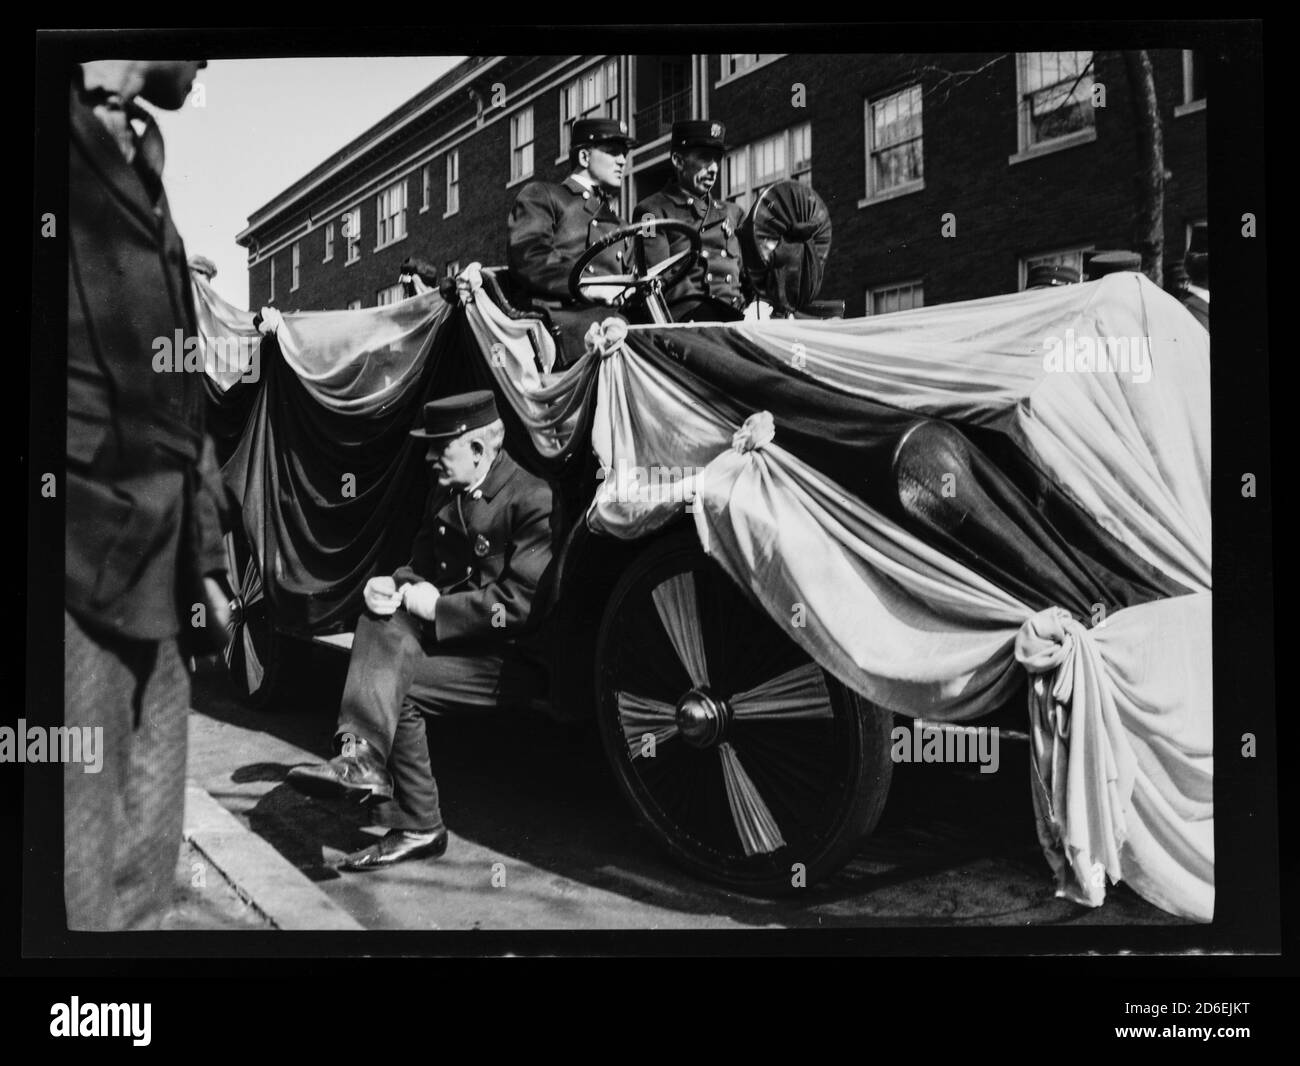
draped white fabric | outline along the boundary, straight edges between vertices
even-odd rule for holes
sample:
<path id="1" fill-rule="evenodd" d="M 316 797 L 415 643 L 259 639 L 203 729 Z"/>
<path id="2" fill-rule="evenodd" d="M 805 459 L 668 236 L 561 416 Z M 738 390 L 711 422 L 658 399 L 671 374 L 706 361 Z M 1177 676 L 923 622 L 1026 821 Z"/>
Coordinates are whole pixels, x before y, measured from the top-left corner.
<path id="1" fill-rule="evenodd" d="M 643 537 L 681 513 L 692 496 L 695 526 L 705 548 L 823 668 L 869 699 L 905 714 L 950 722 L 974 719 L 1006 701 L 1025 668 L 1031 675 L 1029 718 L 1034 747 L 1032 788 L 1041 841 L 1063 895 L 1096 906 L 1107 881 L 1123 880 L 1162 908 L 1203 921 L 1213 915 L 1213 860 L 1208 335 L 1182 307 L 1140 275 L 1116 275 L 1091 283 L 845 322 L 738 323 L 727 327 L 814 377 L 899 407 L 976 423 L 1013 419 L 1035 459 L 1098 522 L 1141 558 L 1195 593 L 1122 610 L 1091 630 L 1055 609 L 1039 613 L 862 504 L 772 441 L 750 439 L 737 451 L 723 405 L 684 391 L 616 338 L 587 354 L 562 375 L 539 374 L 528 330 L 479 297 L 481 280 L 465 272 L 460 297 L 483 358 L 541 454 L 550 456 L 570 443 L 581 400 L 597 379 L 591 443 L 607 474 L 587 517 L 591 527 L 625 538 Z M 420 359 L 445 311 L 434 293 L 375 311 L 287 315 L 277 332 L 287 360 L 324 402 L 370 410 Z M 733 752 L 719 750 L 729 801 L 746 849 L 769 850 L 780 837 Z M 664 740 L 676 735 L 670 707 L 621 694 L 630 751 L 647 731 Z M 689 645 L 673 642 L 691 674 L 708 670 Z M 681 603 L 670 593 L 659 610 L 670 635 Z M 1098 344 L 1116 365 L 1096 367 Z"/>
<path id="2" fill-rule="evenodd" d="M 316 401 L 333 410 L 363 416 L 381 410 L 400 396 L 423 366 L 423 359 L 449 309 L 437 291 L 432 290 L 392 305 L 359 310 L 283 313 L 275 331 L 283 358 Z M 236 310 L 196 276 L 195 282 L 200 332 L 206 352 L 218 350 L 232 338 L 258 337 L 252 314 Z M 209 376 L 224 390 L 234 384 L 240 373 L 209 371 Z"/>

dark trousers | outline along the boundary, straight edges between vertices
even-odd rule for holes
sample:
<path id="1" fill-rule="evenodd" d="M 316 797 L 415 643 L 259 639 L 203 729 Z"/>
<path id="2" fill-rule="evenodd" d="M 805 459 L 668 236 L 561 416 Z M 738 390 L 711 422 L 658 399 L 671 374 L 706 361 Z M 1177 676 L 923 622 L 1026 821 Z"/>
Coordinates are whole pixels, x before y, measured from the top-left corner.
<path id="1" fill-rule="evenodd" d="M 673 322 L 723 322 L 740 321 L 744 319 L 743 311 L 737 309 L 728 303 L 708 295 L 700 294 L 683 299 L 670 306 Z"/>
<path id="2" fill-rule="evenodd" d="M 460 711 L 525 707 L 544 692 L 544 674 L 538 665 L 513 646 L 495 649 L 441 647 L 422 631 L 421 622 L 401 608 L 386 618 L 363 613 L 356 630 L 336 733 L 346 747 L 348 736 L 365 740 L 384 757 L 394 782 L 394 799 L 375 810 L 375 822 L 392 828 L 427 831 L 443 828 L 437 785 L 431 769 L 425 716 Z"/>
<path id="3" fill-rule="evenodd" d="M 190 680 L 173 639 L 159 642 L 120 639 L 91 632 L 65 611 L 65 726 L 102 728 L 102 765 L 98 773 L 85 773 L 84 763 L 67 762 L 64 767 L 64 888 L 68 927 L 73 930 L 156 929 L 173 899 L 183 815 Z"/>

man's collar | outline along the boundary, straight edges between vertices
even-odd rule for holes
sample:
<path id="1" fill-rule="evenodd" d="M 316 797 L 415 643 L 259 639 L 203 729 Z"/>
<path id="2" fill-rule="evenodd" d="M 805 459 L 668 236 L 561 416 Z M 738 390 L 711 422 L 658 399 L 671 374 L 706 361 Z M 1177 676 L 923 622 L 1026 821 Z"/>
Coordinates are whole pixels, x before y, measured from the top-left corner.
<path id="1" fill-rule="evenodd" d="M 1205 288 L 1189 283 L 1187 285 L 1187 291 L 1203 300 L 1206 304 L 1210 304 L 1210 292 L 1208 288 Z"/>
<path id="2" fill-rule="evenodd" d="M 689 203 L 697 202 L 708 207 L 712 199 L 712 192 L 702 195 L 688 190 L 674 177 L 663 189 L 664 194 L 671 200 L 679 206 L 685 206 Z"/>
<path id="3" fill-rule="evenodd" d="M 584 175 L 575 172 L 568 175 L 570 180 L 584 189 L 588 191 L 595 191 L 596 184 L 594 180 Z"/>
<path id="4" fill-rule="evenodd" d="M 477 482 L 463 490 L 463 495 L 471 499 L 476 498 L 474 493 L 479 492 L 482 498 L 490 500 L 499 492 L 516 470 L 516 465 L 503 447 L 498 452 L 486 474 Z M 460 493 L 456 490 L 450 490 L 448 502 Z"/>

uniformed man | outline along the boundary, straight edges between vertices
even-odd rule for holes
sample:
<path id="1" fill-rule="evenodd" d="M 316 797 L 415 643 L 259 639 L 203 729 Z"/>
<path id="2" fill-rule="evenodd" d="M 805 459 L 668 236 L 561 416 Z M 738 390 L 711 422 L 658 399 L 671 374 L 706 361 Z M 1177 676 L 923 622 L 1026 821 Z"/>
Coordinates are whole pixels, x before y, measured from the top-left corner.
<path id="1" fill-rule="evenodd" d="M 468 708 L 522 707 L 541 694 L 545 676 L 528 639 L 553 551 L 552 498 L 548 484 L 521 469 L 502 448 L 504 432 L 491 392 L 479 391 L 430 402 L 423 408 L 423 425 L 410 435 L 429 441 L 426 458 L 436 479 L 409 563 L 391 576 L 373 576 L 365 586 L 365 611 L 357 626 L 335 737 L 337 757 L 322 765 L 293 768 L 288 783 L 308 795 L 379 803 L 375 820 L 391 829 L 378 843 L 346 857 L 341 865 L 348 870 L 368 870 L 445 853 L 447 837 L 429 757 L 424 715 Z"/>
<path id="2" fill-rule="evenodd" d="M 726 149 L 724 124 L 703 119 L 674 122 L 671 137 L 671 160 L 676 174 L 664 188 L 636 205 L 634 219 L 666 218 L 686 222 L 698 228 L 702 242 L 701 258 L 694 268 L 664 294 L 674 321 L 727 321 L 743 319 L 743 310 L 749 298 L 748 283 L 743 277 L 741 251 L 737 234 L 744 212 L 739 206 L 712 196 L 718 183 L 721 158 Z M 648 244 L 646 256 L 650 266 L 689 247 L 685 235 L 664 233 Z"/>
<path id="3" fill-rule="evenodd" d="M 575 301 L 567 285 L 572 266 L 590 246 L 626 224 L 617 211 L 617 197 L 634 140 L 628 136 L 626 123 L 611 118 L 580 119 L 573 124 L 569 157 L 571 172 L 563 183 L 532 181 L 521 189 L 509 214 L 507 259 L 513 282 L 532 307 L 544 308 L 561 331 L 563 352 L 557 353 L 557 370 L 575 361 L 584 353 L 582 339 L 591 323 L 612 315 L 611 304 L 626 286 L 588 286 L 584 290 L 585 301 Z M 630 266 L 631 241 L 618 241 L 598 255 L 583 273 L 590 277 L 627 274 Z"/>

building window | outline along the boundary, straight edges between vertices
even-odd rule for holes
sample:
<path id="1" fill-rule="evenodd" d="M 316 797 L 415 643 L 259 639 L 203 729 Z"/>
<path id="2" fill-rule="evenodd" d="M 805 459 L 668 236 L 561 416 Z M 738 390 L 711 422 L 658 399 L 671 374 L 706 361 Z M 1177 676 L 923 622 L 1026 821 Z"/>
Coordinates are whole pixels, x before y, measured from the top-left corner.
<path id="1" fill-rule="evenodd" d="M 445 268 L 445 277 L 455 277 L 460 273 L 461 267 L 459 260 L 446 261 Z"/>
<path id="2" fill-rule="evenodd" d="M 275 261 L 273 257 L 270 260 L 270 292 L 269 301 L 275 301 Z"/>
<path id="3" fill-rule="evenodd" d="M 884 198 L 903 192 L 923 188 L 922 90 L 920 85 L 914 85 L 886 97 L 866 103 L 867 185 L 866 199 Z"/>
<path id="4" fill-rule="evenodd" d="M 388 306 L 401 302 L 405 297 L 403 286 L 398 283 L 379 290 L 378 289 L 376 294 L 377 306 Z"/>
<path id="5" fill-rule="evenodd" d="M 923 293 L 923 285 L 919 280 L 890 286 L 871 289 L 867 290 L 866 310 L 868 315 L 881 315 L 924 306 Z"/>
<path id="6" fill-rule="evenodd" d="M 432 182 L 431 171 L 431 164 L 425 164 L 421 169 L 422 195 L 421 212 L 428 210 L 431 203 L 431 186 Z"/>
<path id="7" fill-rule="evenodd" d="M 733 150 L 724 158 L 723 179 L 724 197 L 746 209 L 765 189 L 779 180 L 792 178 L 810 185 L 812 164 L 811 123 L 803 123 Z"/>
<path id="8" fill-rule="evenodd" d="M 291 287 L 290 291 L 294 291 L 299 288 L 300 278 L 300 242 L 294 242 L 291 248 Z"/>
<path id="9" fill-rule="evenodd" d="M 1095 135 L 1095 113 L 1092 101 L 1093 77 L 1093 53 L 1089 51 L 1017 53 L 1017 78 L 1019 109 L 1019 146 L 1021 151 L 1055 143 L 1062 148 Z"/>
<path id="10" fill-rule="evenodd" d="M 376 251 L 406 237 L 407 185 L 405 179 L 385 189 L 378 195 L 376 212 L 377 226 L 377 238 Z"/>
<path id="11" fill-rule="evenodd" d="M 348 303 L 347 308 L 349 310 L 358 310 L 362 308 L 362 301 L 359 299 L 354 299 Z"/>
<path id="12" fill-rule="evenodd" d="M 724 54 L 720 56 L 721 62 L 721 75 L 720 82 L 724 82 L 744 74 L 781 56 L 783 54 Z"/>
<path id="13" fill-rule="evenodd" d="M 514 114 L 510 120 L 510 138 L 511 154 L 510 181 L 517 181 L 532 175 L 534 168 L 534 112 L 531 106 Z"/>
<path id="14" fill-rule="evenodd" d="M 332 221 L 326 224 L 324 232 L 324 255 L 323 262 L 327 262 L 332 260 L 334 253 L 334 224 Z"/>
<path id="15" fill-rule="evenodd" d="M 1191 50 L 1182 50 L 1183 82 L 1182 103 L 1174 108 L 1174 117 L 1203 110 L 1206 102 L 1205 72 L 1204 57 L 1198 52 Z"/>
<path id="16" fill-rule="evenodd" d="M 459 149 L 454 149 L 446 155 L 446 209 L 444 217 L 454 214 L 459 210 Z"/>
<path id="17" fill-rule="evenodd" d="M 1035 267 L 1043 265 L 1070 267 L 1077 271 L 1080 279 L 1084 277 L 1084 254 L 1095 250 L 1092 244 L 1084 246 L 1043 252 L 1021 257 L 1019 263 L 1019 272 L 1018 287 L 1021 292 L 1026 289 L 1029 272 Z"/>
<path id="18" fill-rule="evenodd" d="M 356 262 L 360 256 L 360 225 L 361 215 L 360 208 L 355 208 L 343 215 L 342 220 L 342 231 L 346 244 L 346 251 L 345 264 Z"/>
<path id="19" fill-rule="evenodd" d="M 614 57 L 591 68 L 564 86 L 560 94 L 560 158 L 565 159 L 569 153 L 571 124 L 578 119 L 602 117 L 617 118 L 619 103 L 619 61 Z"/>

